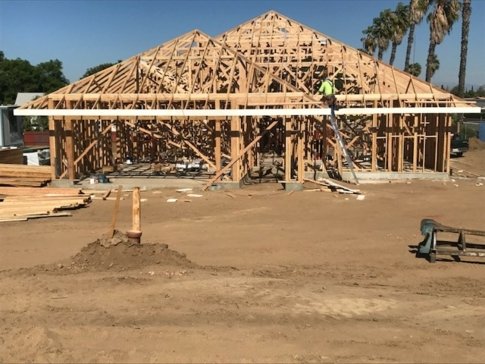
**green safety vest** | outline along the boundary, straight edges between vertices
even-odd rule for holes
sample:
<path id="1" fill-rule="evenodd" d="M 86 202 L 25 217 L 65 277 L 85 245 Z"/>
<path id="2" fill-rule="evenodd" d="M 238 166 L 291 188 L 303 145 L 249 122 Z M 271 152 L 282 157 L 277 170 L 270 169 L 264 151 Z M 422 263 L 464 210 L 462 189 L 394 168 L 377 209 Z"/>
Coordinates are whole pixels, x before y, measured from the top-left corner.
<path id="1" fill-rule="evenodd" d="M 335 92 L 335 90 L 332 81 L 328 79 L 325 79 L 321 84 L 318 92 L 327 96 L 329 95 L 333 95 Z"/>

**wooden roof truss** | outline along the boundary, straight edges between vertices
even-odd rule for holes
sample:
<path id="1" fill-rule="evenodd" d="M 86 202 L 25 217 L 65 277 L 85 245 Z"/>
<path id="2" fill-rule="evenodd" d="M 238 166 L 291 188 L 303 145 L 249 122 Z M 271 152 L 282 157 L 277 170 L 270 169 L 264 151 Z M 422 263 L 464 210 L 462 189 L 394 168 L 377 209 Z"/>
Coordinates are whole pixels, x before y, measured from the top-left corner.
<path id="1" fill-rule="evenodd" d="M 381 115 L 361 114 L 339 117 L 340 130 L 354 159 L 356 169 L 362 171 L 449 171 L 450 115 L 386 114 L 386 109 L 397 107 L 451 108 L 469 105 L 462 100 L 430 84 L 376 60 L 370 56 L 271 10 L 212 39 L 197 29 L 92 75 L 36 100 L 23 108 L 30 109 L 100 111 L 99 116 L 50 116 L 53 176 L 73 178 L 135 155 L 138 160 L 158 160 L 162 156 L 201 158 L 217 178 L 229 177 L 234 181 L 240 181 L 258 161 L 263 143 L 275 143 L 284 150 L 285 179 L 302 181 L 311 161 L 321 159 L 327 169 L 335 168 L 341 175 L 346 168 L 327 118 L 321 115 L 268 118 L 261 116 L 196 116 L 141 113 L 145 111 L 176 110 L 295 109 L 322 108 L 320 97 L 316 92 L 324 73 L 328 72 L 338 90 L 337 100 L 347 108 L 382 108 Z M 132 116 L 101 116 L 104 110 L 141 110 Z M 329 154 L 334 158 L 335 166 L 325 165 Z"/>

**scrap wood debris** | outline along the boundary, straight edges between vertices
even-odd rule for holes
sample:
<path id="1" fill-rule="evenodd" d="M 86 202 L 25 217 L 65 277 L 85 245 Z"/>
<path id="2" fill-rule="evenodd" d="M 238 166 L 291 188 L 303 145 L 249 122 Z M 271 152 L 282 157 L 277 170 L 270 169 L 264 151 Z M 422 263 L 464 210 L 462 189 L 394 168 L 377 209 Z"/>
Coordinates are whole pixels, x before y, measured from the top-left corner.
<path id="1" fill-rule="evenodd" d="M 66 216 L 70 216 L 69 212 L 58 212 L 64 210 L 70 210 L 86 206 L 91 200 L 90 196 L 82 194 L 80 189 L 72 188 L 52 188 L 48 187 L 42 188 L 20 187 L 0 187 L 0 222 L 15 221 L 23 221 L 35 218 Z"/>
<path id="2" fill-rule="evenodd" d="M 307 182 L 319 185 L 326 187 L 332 191 L 337 192 L 343 194 L 355 194 L 359 195 L 362 193 L 358 190 L 349 188 L 328 179 L 321 179 L 317 180 L 309 179 L 305 178 L 304 181 Z"/>

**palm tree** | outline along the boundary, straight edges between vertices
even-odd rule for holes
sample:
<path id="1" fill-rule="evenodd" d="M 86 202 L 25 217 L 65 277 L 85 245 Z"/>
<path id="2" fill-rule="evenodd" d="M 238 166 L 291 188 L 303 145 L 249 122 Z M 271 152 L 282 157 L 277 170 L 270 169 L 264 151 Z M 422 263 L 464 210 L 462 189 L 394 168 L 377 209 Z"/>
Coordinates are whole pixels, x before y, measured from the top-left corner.
<path id="1" fill-rule="evenodd" d="M 392 19 L 393 21 L 392 25 L 393 31 L 391 37 L 392 46 L 391 49 L 391 54 L 389 64 L 393 65 L 395 58 L 397 48 L 401 43 L 404 36 L 409 27 L 409 6 L 403 5 L 400 1 L 393 13 Z"/>
<path id="2" fill-rule="evenodd" d="M 393 12 L 389 9 L 385 9 L 380 13 L 378 18 L 374 18 L 374 23 L 376 35 L 378 52 L 378 60 L 382 60 L 384 52 L 388 49 L 391 39 L 393 35 L 393 29 L 392 25 L 394 21 L 394 16 Z"/>
<path id="3" fill-rule="evenodd" d="M 363 32 L 364 36 L 361 40 L 363 44 L 363 47 L 368 54 L 373 55 L 377 47 L 377 40 L 375 36 L 375 31 L 373 26 L 371 25 L 366 28 Z"/>
<path id="4" fill-rule="evenodd" d="M 434 74 L 438 71 L 440 66 L 440 62 L 436 54 L 433 54 L 431 57 L 431 61 L 428 57 L 428 61 L 430 61 L 429 66 L 430 78 L 432 78 Z M 427 71 L 428 73 L 428 70 Z"/>
<path id="5" fill-rule="evenodd" d="M 420 74 L 422 69 L 420 64 L 418 63 L 413 63 L 408 66 L 407 72 L 416 77 L 418 77 Z"/>
<path id="6" fill-rule="evenodd" d="M 428 16 L 427 20 L 430 25 L 430 40 L 426 68 L 426 81 L 430 82 L 434 72 L 432 71 L 433 63 L 437 58 L 435 54 L 436 46 L 442 42 L 446 34 L 449 34 L 455 21 L 459 18 L 461 5 L 459 0 L 435 0 L 433 11 Z"/>
<path id="7" fill-rule="evenodd" d="M 468 39 L 470 22 L 471 14 L 471 0 L 463 0 L 462 17 L 461 49 L 460 62 L 459 71 L 458 94 L 460 97 L 464 97 L 465 89 L 465 80 L 466 68 L 468 45 Z"/>
<path id="8" fill-rule="evenodd" d="M 380 12 L 380 16 L 373 19 L 373 24 L 365 29 L 363 32 L 364 36 L 361 40 L 363 42 L 363 46 L 369 53 L 374 54 L 375 50 L 378 49 L 378 59 L 382 61 L 383 54 L 389 46 L 390 42 L 393 32 L 393 26 L 392 28 L 394 13 L 389 9 Z"/>
<path id="9" fill-rule="evenodd" d="M 410 24 L 409 28 L 408 39 L 404 69 L 406 71 L 408 71 L 410 64 L 410 60 L 411 52 L 414 41 L 414 34 L 416 25 L 420 24 L 428 10 L 433 0 L 410 0 L 409 9 L 409 20 Z"/>

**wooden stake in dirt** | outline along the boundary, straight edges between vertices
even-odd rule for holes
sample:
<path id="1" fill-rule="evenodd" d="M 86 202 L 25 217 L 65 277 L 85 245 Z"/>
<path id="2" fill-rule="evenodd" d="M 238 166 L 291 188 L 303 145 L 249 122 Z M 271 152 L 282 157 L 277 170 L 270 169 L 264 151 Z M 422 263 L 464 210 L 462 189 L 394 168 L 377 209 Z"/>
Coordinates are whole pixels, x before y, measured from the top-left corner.
<path id="1" fill-rule="evenodd" d="M 141 216 L 140 195 L 140 187 L 135 187 L 133 193 L 133 198 L 132 215 L 133 219 L 132 224 L 133 222 L 132 230 L 137 231 L 141 231 Z"/>
<path id="2" fill-rule="evenodd" d="M 141 241 L 141 237 L 142 233 L 141 228 L 141 217 L 140 194 L 140 188 L 136 186 L 133 190 L 132 216 L 132 230 L 127 231 L 127 235 L 131 242 L 139 244 Z"/>
<path id="3" fill-rule="evenodd" d="M 115 206 L 113 211 L 112 220 L 110 228 L 109 235 L 112 238 L 114 235 L 116 222 L 117 216 L 119 210 L 119 206 L 121 198 L 122 192 L 122 187 L 121 184 L 118 188 L 116 198 Z"/>

